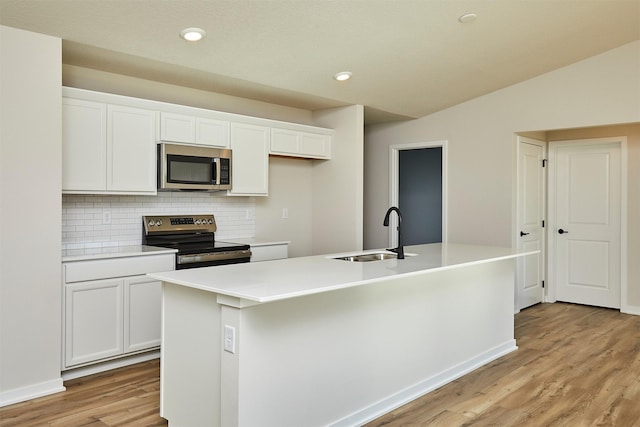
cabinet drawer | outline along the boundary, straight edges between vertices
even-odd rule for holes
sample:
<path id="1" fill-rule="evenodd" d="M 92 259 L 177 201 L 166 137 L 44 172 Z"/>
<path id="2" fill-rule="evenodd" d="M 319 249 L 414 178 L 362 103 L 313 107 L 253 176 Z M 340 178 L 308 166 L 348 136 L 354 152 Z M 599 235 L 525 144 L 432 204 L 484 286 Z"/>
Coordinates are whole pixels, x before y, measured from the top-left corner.
<path id="1" fill-rule="evenodd" d="M 174 268 L 175 257 L 172 253 L 163 255 L 147 256 L 142 256 L 84 261 L 68 262 L 64 264 L 64 273 L 65 283 L 69 283 L 118 277 L 141 275 L 148 273 L 173 270 Z"/>

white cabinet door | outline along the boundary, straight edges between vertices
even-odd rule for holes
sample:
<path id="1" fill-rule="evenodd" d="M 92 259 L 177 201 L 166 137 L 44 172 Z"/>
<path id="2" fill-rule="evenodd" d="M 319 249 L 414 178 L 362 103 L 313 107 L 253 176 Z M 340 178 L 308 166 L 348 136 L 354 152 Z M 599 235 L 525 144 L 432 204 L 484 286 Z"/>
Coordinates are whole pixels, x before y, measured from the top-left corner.
<path id="1" fill-rule="evenodd" d="M 211 146 L 215 147 L 228 148 L 229 144 L 229 121 L 198 117 L 188 115 L 160 112 L 160 140 L 170 142 L 186 143 Z"/>
<path id="2" fill-rule="evenodd" d="M 202 118 L 195 118 L 195 143 L 197 144 L 218 147 L 225 148 L 229 148 L 229 122 L 225 121 Z"/>
<path id="3" fill-rule="evenodd" d="M 270 152 L 274 154 L 288 154 L 295 155 L 300 152 L 300 146 L 298 132 L 284 129 L 274 129 L 271 130 L 271 135 Z"/>
<path id="4" fill-rule="evenodd" d="M 232 188 L 229 192 L 230 195 L 254 195 L 266 196 L 268 192 L 268 159 L 270 135 L 270 129 L 266 127 L 246 124 L 231 123 L 231 137 L 230 146 L 232 150 Z"/>
<path id="5" fill-rule="evenodd" d="M 68 190 L 85 191 L 95 190 L 104 191 L 106 187 L 106 104 L 102 103 L 66 98 L 62 100 L 62 191 Z"/>
<path id="6" fill-rule="evenodd" d="M 90 282 L 65 285 L 65 366 L 68 367 L 123 354 L 123 280 L 101 280 Z"/>
<path id="7" fill-rule="evenodd" d="M 331 157 L 331 138 L 329 135 L 300 132 L 300 152 L 304 157 L 319 158 L 325 158 L 327 159 Z"/>
<path id="8" fill-rule="evenodd" d="M 195 132 L 194 125 L 195 121 L 194 117 L 185 115 L 160 112 L 160 140 L 165 141 L 172 142 L 193 143 L 195 140 Z"/>
<path id="9" fill-rule="evenodd" d="M 271 133 L 270 154 L 307 158 L 329 159 L 331 156 L 331 135 L 307 132 L 303 132 L 286 129 L 271 128 Z"/>
<path id="10" fill-rule="evenodd" d="M 148 349 L 159 346 L 161 338 L 161 313 L 162 283 L 144 276 L 124 280 L 124 352 L 130 352 Z"/>
<path id="11" fill-rule="evenodd" d="M 155 132 L 154 131 L 155 115 L 153 111 L 123 106 L 108 105 L 107 158 L 107 189 L 113 191 L 156 194 L 156 189 Z"/>

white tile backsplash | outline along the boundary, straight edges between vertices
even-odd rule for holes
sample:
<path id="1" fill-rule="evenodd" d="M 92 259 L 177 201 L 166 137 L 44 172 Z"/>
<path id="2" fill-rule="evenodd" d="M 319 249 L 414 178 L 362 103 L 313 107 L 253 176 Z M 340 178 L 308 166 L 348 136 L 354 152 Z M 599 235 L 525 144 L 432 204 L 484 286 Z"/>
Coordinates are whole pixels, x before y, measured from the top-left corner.
<path id="1" fill-rule="evenodd" d="M 216 240 L 238 238 L 250 238 L 255 236 L 255 201 L 253 197 L 231 197 L 217 193 L 199 193 L 163 192 L 155 196 L 105 196 L 83 195 L 62 195 L 62 250 L 133 245 L 140 245 L 142 241 L 142 215 L 179 214 L 215 214 L 217 227 Z"/>

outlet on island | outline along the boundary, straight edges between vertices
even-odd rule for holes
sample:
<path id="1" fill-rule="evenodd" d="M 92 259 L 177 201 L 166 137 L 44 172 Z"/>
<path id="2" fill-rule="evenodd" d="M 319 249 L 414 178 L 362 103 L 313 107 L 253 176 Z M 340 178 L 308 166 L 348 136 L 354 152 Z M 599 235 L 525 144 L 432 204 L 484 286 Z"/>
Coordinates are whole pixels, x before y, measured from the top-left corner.
<path id="1" fill-rule="evenodd" d="M 224 350 L 230 353 L 235 354 L 236 350 L 235 349 L 235 327 L 228 325 L 224 325 Z"/>

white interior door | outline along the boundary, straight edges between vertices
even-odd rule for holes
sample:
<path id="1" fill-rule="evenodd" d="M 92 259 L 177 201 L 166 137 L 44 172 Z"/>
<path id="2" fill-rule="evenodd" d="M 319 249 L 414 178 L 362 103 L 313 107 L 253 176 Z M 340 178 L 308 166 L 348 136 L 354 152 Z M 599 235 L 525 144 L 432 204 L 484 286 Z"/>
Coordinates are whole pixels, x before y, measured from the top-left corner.
<path id="1" fill-rule="evenodd" d="M 556 299 L 562 301 L 606 307 L 621 308 L 621 207 L 622 201 L 621 144 L 619 140 L 608 141 L 599 139 L 557 143 L 552 146 L 554 160 L 551 171 L 554 175 L 554 220 L 553 235 L 555 271 Z"/>
<path id="2" fill-rule="evenodd" d="M 543 161 L 545 154 L 545 142 L 519 137 L 518 144 L 518 227 L 516 233 L 517 248 L 527 250 L 540 250 L 539 254 L 518 258 L 516 282 L 516 308 L 519 310 L 543 301 L 543 261 L 545 257 L 544 252 L 544 230 L 543 225 L 545 209 L 545 177 L 543 165 Z"/>

